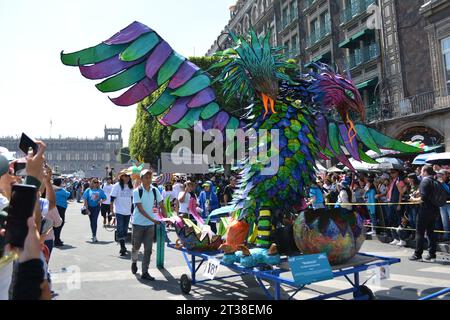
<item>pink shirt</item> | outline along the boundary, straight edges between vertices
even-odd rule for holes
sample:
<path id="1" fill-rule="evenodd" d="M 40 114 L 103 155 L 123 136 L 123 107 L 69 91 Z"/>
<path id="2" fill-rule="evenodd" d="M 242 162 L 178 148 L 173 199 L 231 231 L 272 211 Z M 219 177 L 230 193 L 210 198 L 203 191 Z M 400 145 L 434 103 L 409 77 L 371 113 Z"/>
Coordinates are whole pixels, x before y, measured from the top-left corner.
<path id="1" fill-rule="evenodd" d="M 388 191 L 387 194 L 387 202 L 389 202 L 391 201 L 393 188 L 397 186 L 395 185 L 398 183 L 400 188 L 403 188 L 405 185 L 404 181 L 399 181 L 398 177 L 397 179 L 393 180 L 389 185 Z"/>

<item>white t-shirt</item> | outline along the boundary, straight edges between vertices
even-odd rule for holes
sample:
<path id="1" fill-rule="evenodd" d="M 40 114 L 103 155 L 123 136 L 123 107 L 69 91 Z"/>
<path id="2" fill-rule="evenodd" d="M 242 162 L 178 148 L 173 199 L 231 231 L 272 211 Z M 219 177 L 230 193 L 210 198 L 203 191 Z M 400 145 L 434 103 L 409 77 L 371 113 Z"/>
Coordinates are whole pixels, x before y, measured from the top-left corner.
<path id="1" fill-rule="evenodd" d="M 131 211 L 133 194 L 133 190 L 128 187 L 128 185 L 125 185 L 123 191 L 119 183 L 117 183 L 112 187 L 111 197 L 115 197 L 114 204 L 114 213 L 120 214 L 123 215 L 131 215 Z"/>
<path id="2" fill-rule="evenodd" d="M 170 197 L 170 201 L 172 201 L 172 200 L 177 198 L 174 193 L 174 191 L 168 191 L 164 190 L 162 193 L 163 200 L 165 201 L 168 198 L 166 197 Z"/>
<path id="3" fill-rule="evenodd" d="M 102 189 L 106 195 L 107 196 L 107 200 L 102 203 L 108 205 L 110 204 L 111 197 L 111 193 L 113 188 L 113 185 L 111 184 L 104 184 L 102 188 Z"/>
<path id="4" fill-rule="evenodd" d="M 180 183 L 175 183 L 173 186 L 173 191 L 172 191 L 174 195 L 175 198 L 178 198 L 179 193 L 182 191 L 183 185 Z"/>
<path id="5" fill-rule="evenodd" d="M 347 204 L 352 202 L 351 199 L 350 200 L 347 193 L 345 190 L 341 190 L 338 197 L 338 203 L 342 203 Z M 341 207 L 348 210 L 352 210 L 353 209 L 352 205 L 341 205 Z"/>
<path id="6" fill-rule="evenodd" d="M 182 196 L 182 194 L 181 192 L 178 196 L 179 204 L 179 213 L 189 213 L 189 204 L 191 196 L 189 192 L 186 192 L 186 196 L 185 197 L 184 202 L 181 202 L 180 200 Z"/>

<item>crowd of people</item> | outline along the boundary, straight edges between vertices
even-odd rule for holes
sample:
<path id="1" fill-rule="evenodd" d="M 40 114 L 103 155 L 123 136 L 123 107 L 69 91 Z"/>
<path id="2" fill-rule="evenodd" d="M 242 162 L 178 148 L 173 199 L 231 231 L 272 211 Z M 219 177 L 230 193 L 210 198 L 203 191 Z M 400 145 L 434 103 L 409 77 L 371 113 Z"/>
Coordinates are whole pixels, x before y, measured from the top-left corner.
<path id="1" fill-rule="evenodd" d="M 310 189 L 309 194 L 309 206 L 315 210 L 330 206 L 338 208 L 344 212 L 356 210 L 368 220 L 367 226 L 369 227 L 368 235 L 383 235 L 392 239 L 390 244 L 402 247 L 407 246 L 408 240 L 416 240 L 417 248 L 415 258 L 421 258 L 425 239 L 423 235 L 426 231 L 431 260 L 436 258 L 436 241 L 450 241 L 449 218 L 450 206 L 449 202 L 439 207 L 433 203 L 433 194 L 436 194 L 432 181 L 436 181 L 446 192 L 447 201 L 450 200 L 450 170 L 439 166 L 423 166 L 410 171 L 405 171 L 398 169 L 392 169 L 384 173 L 354 173 L 350 172 L 341 174 L 334 173 L 321 175 Z"/>

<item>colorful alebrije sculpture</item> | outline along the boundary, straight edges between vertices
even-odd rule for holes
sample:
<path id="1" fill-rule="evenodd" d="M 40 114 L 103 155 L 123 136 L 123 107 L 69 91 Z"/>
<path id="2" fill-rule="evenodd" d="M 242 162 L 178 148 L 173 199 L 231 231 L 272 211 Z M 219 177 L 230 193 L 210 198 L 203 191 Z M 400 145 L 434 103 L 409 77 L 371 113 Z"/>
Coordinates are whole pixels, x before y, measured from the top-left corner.
<path id="1" fill-rule="evenodd" d="M 279 130 L 279 146 L 255 163 L 247 163 L 241 174 L 240 188 L 233 199 L 241 219 L 246 219 L 251 223 L 257 219 L 258 236 L 255 243 L 260 247 L 267 248 L 271 247 L 272 209 L 277 208 L 289 210 L 303 201 L 305 189 L 315 180 L 315 164 L 317 159 L 337 159 L 351 169 L 353 168 L 342 148 L 343 146 L 356 161 L 375 162 L 362 151 L 364 147 L 380 153 L 379 146 L 404 152 L 421 152 L 416 148 L 396 141 L 362 124 L 353 124 L 352 111 L 365 120 L 365 110 L 360 94 L 351 79 L 338 74 L 326 65 L 317 63 L 308 75 L 300 75 L 297 65 L 288 63 L 281 52 L 282 48 L 270 48 L 270 34 L 260 38 L 251 30 L 248 38 L 229 33 L 234 47 L 216 54 L 221 60 L 212 68 L 221 68 L 221 74 L 214 80 L 222 83 L 225 97 L 237 97 L 254 101 L 246 116 L 239 120 L 220 108 L 216 101 L 216 94 L 211 86 L 213 81 L 207 73 L 175 52 L 155 31 L 137 21 L 107 40 L 94 47 L 70 54 L 61 53 L 63 64 L 79 67 L 82 74 L 89 79 L 106 79 L 95 86 L 102 92 L 114 92 L 124 89 L 128 89 L 118 97 L 110 99 L 116 105 L 129 106 L 141 101 L 159 88 L 165 88 L 161 96 L 146 109 L 164 125 L 180 128 L 215 129 L 255 129 L 258 135 L 260 129 Z M 275 173 L 263 175 L 262 171 L 276 156 L 279 160 L 279 168 Z M 339 115 L 342 122 L 332 120 L 332 113 Z M 269 139 L 266 150 L 271 150 L 272 143 Z M 294 80 L 286 74 L 298 74 Z"/>

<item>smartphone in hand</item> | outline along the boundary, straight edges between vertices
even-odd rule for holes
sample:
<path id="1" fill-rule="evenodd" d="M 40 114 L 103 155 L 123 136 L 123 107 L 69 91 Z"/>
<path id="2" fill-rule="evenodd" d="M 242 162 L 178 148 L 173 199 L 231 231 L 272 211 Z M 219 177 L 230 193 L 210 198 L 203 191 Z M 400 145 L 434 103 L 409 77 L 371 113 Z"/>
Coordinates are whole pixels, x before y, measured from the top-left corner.
<path id="1" fill-rule="evenodd" d="M 23 248 L 25 239 L 28 232 L 27 220 L 32 217 L 36 203 L 37 197 L 37 189 L 35 186 L 27 185 L 13 185 L 7 219 L 6 226 L 5 242 L 13 247 L 19 248 Z"/>
<path id="2" fill-rule="evenodd" d="M 14 175 L 17 176 L 26 176 L 26 162 L 24 162 L 18 161 L 14 163 Z"/>
<path id="3" fill-rule="evenodd" d="M 36 155 L 39 147 L 35 140 L 31 138 L 24 133 L 23 132 L 19 143 L 19 149 L 23 151 L 27 156 L 31 147 L 32 151 L 33 149 L 33 154 Z"/>

